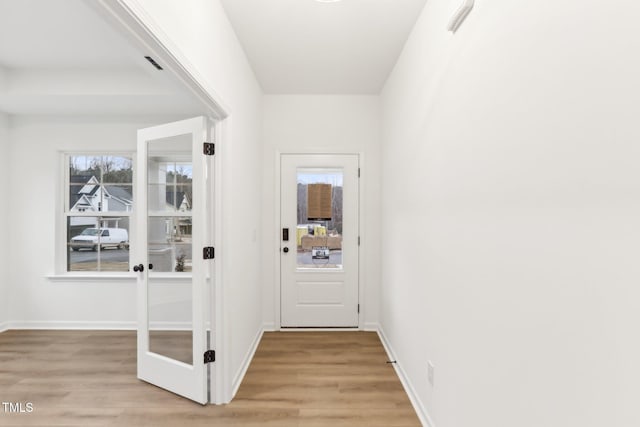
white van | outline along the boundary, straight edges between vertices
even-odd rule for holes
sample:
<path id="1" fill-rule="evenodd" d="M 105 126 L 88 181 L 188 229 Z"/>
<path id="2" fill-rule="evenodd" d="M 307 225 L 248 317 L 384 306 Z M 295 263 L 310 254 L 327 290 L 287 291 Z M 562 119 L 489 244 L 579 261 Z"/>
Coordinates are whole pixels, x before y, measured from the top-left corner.
<path id="1" fill-rule="evenodd" d="M 85 228 L 80 235 L 75 236 L 71 239 L 70 246 L 73 251 L 76 251 L 82 248 L 87 248 L 96 251 L 99 243 L 101 249 L 111 247 L 120 249 L 129 247 L 128 237 L 128 233 L 126 229 L 118 228 Z"/>

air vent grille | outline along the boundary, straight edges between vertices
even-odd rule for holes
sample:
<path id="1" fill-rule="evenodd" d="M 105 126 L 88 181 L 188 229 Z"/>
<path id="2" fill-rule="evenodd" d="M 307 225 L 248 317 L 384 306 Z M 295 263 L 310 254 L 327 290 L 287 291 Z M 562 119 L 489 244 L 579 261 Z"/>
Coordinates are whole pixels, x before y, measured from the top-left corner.
<path id="1" fill-rule="evenodd" d="M 155 68 L 159 70 L 163 70 L 163 69 L 153 58 L 149 56 L 145 56 L 145 60 L 146 58 Z"/>

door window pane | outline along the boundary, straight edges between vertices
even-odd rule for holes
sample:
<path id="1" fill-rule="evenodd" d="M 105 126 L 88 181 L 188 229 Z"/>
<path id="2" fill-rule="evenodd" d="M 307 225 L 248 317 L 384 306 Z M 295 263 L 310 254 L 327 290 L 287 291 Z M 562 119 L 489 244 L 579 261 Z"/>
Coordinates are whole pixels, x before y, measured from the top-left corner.
<path id="1" fill-rule="evenodd" d="M 192 224 L 191 217 L 148 217 L 148 251 L 149 261 L 153 266 L 153 272 L 175 272 L 179 273 L 192 271 Z"/>
<path id="2" fill-rule="evenodd" d="M 155 141 L 148 143 L 148 157 L 147 162 L 148 208 L 149 212 L 191 212 L 194 204 L 192 187 L 193 177 L 193 167 L 191 161 L 191 143 L 189 138 L 185 136 L 178 136 Z"/>
<path id="3" fill-rule="evenodd" d="M 192 183 L 193 179 L 191 143 L 190 135 L 180 135 L 147 142 L 147 248 L 150 267 L 147 278 L 149 334 L 149 351 L 189 364 L 193 365 L 193 326 L 192 322 L 193 290 L 191 284 L 176 279 L 182 276 L 190 276 L 193 264 L 192 237 L 192 220 L 191 213 L 193 204 Z"/>
<path id="4" fill-rule="evenodd" d="M 297 268 L 336 269 L 342 269 L 343 201 L 343 169 L 309 168 L 299 168 L 297 174 L 297 227 L 296 232 L 297 254 Z"/>
<path id="5" fill-rule="evenodd" d="M 191 365 L 193 364 L 193 354 L 192 350 L 193 340 L 193 332 L 191 329 L 187 330 L 164 330 L 165 327 L 160 320 L 158 326 L 154 326 L 155 322 L 152 320 L 156 317 L 161 319 L 167 317 L 160 311 L 163 310 L 162 305 L 155 305 L 151 304 L 149 308 L 150 313 L 149 348 L 150 352 L 162 355 L 181 362 Z M 185 306 L 190 301 L 187 301 L 179 307 L 166 307 L 163 309 L 173 313 L 180 309 L 191 309 Z M 151 298 L 153 298 L 154 288 L 150 288 Z M 161 329 L 151 329 L 155 327 Z M 191 326 L 186 327 L 191 328 Z"/>
<path id="6" fill-rule="evenodd" d="M 69 177 L 68 189 L 69 193 L 68 212 L 129 212 L 133 210 L 133 169 L 131 157 L 110 155 L 98 156 L 74 155 L 68 157 Z"/>
<path id="7" fill-rule="evenodd" d="M 129 217 L 102 217 L 68 216 L 67 221 L 67 271 L 81 271 L 85 272 L 106 271 L 120 271 L 125 272 L 129 271 Z"/>

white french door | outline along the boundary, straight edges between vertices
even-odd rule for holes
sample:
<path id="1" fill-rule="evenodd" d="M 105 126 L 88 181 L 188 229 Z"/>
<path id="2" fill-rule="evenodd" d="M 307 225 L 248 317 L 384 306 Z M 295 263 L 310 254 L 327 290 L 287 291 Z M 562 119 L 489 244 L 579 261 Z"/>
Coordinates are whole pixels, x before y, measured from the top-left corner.
<path id="1" fill-rule="evenodd" d="M 203 356 L 207 348 L 207 331 L 209 292 L 206 280 L 210 266 L 203 258 L 203 248 L 208 246 L 210 235 L 205 218 L 209 205 L 208 178 L 212 164 L 210 157 L 203 155 L 203 142 L 208 140 L 208 121 L 204 116 L 138 130 L 137 200 L 139 208 L 136 224 L 138 249 L 132 263 L 137 274 L 138 298 L 138 378 L 202 404 L 207 402 L 207 371 Z"/>
<path id="2" fill-rule="evenodd" d="M 358 291 L 359 263 L 359 214 L 358 155 L 312 155 L 282 154 L 281 159 L 281 227 L 280 231 L 281 293 L 281 327 L 357 327 L 359 318 Z"/>

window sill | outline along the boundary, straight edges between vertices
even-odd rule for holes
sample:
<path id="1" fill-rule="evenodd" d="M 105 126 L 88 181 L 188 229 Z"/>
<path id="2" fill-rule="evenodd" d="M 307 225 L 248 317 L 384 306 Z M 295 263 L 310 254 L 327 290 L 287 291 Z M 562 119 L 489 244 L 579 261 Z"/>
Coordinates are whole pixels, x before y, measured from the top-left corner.
<path id="1" fill-rule="evenodd" d="M 111 282 L 126 283 L 128 282 L 135 283 L 137 279 L 137 275 L 133 274 L 56 274 L 45 276 L 49 281 L 57 283 L 72 283 L 79 282 L 100 283 Z M 163 274 L 159 273 L 151 279 L 155 282 L 169 282 L 190 283 L 192 279 L 191 274 L 182 274 L 178 275 L 170 273 Z M 208 283 L 209 279 L 207 276 L 206 280 Z"/>
<path id="2" fill-rule="evenodd" d="M 49 281 L 54 282 L 72 283 L 75 282 L 94 282 L 98 283 L 109 282 L 136 282 L 136 276 L 129 274 L 54 274 L 46 276 Z"/>

